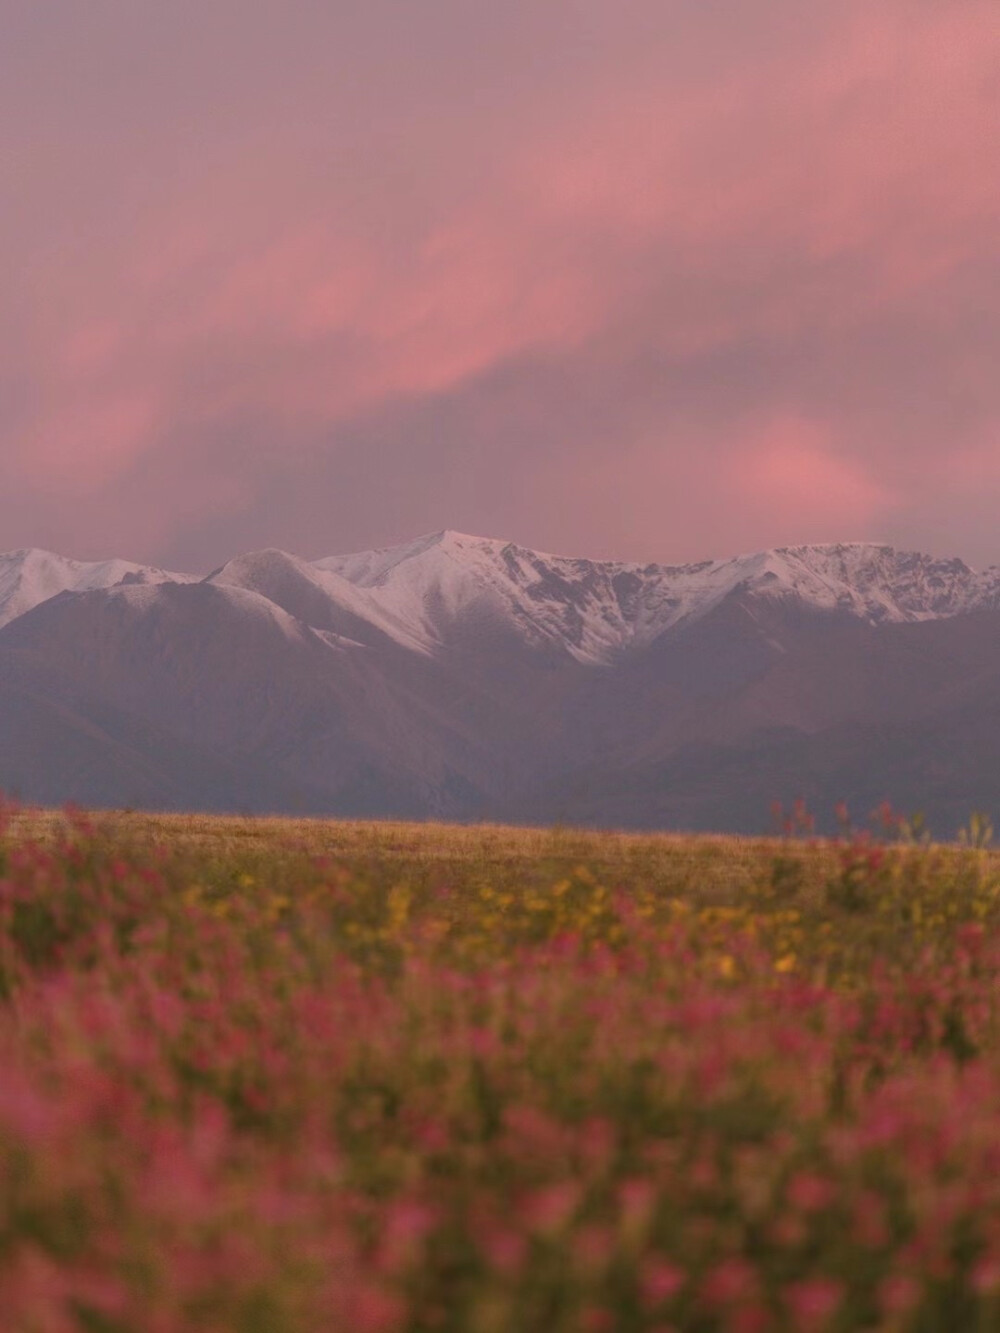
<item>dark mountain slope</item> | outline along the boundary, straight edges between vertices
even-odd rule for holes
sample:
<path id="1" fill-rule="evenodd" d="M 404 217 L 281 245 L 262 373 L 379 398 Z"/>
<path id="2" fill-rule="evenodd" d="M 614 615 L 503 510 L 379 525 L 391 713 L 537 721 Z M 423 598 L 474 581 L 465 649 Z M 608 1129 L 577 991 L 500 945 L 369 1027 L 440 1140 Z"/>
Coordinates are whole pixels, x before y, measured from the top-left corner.
<path id="1" fill-rule="evenodd" d="M 1000 573 L 879 546 L 802 547 L 678 568 L 569 560 L 494 541 L 444 532 L 401 547 L 309 563 L 275 550 L 240 556 L 203 581 L 115 562 L 86 567 L 31 551 L 0 557 L 10 621 L 0 629 L 0 783 L 32 799 L 204 809 L 303 810 L 344 814 L 585 822 L 628 826 L 762 829 L 772 800 L 805 794 L 821 811 L 842 798 L 867 806 L 887 796 L 903 806 L 924 808 L 944 825 L 996 800 L 1000 747 Z"/>

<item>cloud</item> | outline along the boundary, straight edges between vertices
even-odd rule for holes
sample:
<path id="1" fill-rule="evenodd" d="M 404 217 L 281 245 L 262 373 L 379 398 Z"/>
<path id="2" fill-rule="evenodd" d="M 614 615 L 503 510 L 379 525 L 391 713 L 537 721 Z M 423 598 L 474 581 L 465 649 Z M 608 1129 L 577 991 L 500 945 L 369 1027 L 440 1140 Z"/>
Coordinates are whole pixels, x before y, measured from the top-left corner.
<path id="1" fill-rule="evenodd" d="M 997 280 L 1000 191 L 986 164 L 1000 105 L 1000 37 L 991 0 L 800 5 L 799 0 L 634 0 L 484 7 L 439 0 L 417 7 L 259 4 L 98 0 L 60 16 L 0 0 L 8 38 L 0 55 L 0 100 L 8 195 L 0 212 L 0 278 L 9 297 L 0 317 L 0 517 L 11 541 L 202 564 L 265 542 L 319 552 L 448 525 L 503 533 L 544 546 L 673 560 L 843 533 L 840 524 L 874 525 L 916 546 L 957 539 L 974 559 L 1000 558 L 985 510 L 965 531 L 949 515 L 966 483 L 1000 493 L 996 324 L 986 294 Z"/>
<path id="2" fill-rule="evenodd" d="M 796 524 L 814 539 L 818 534 L 835 541 L 842 532 L 866 530 L 893 506 L 893 497 L 883 486 L 879 485 L 859 462 L 839 456 L 828 431 L 818 424 L 793 415 L 781 415 L 770 421 L 758 437 L 747 436 L 729 474 L 732 504 L 743 504 L 770 518 L 777 514 L 780 525 Z"/>

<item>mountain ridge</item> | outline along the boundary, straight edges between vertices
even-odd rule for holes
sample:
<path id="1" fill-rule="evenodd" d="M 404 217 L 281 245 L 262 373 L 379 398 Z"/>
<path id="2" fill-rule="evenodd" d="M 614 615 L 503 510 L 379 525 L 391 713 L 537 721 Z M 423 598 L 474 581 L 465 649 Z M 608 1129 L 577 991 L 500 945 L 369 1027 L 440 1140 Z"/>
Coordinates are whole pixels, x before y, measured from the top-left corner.
<path id="1" fill-rule="evenodd" d="M 566 638 L 582 659 L 605 660 L 631 645 L 642 648 L 661 633 L 711 610 L 724 597 L 743 591 L 758 596 L 793 596 L 814 610 L 844 612 L 878 623 L 937 618 L 1000 606 L 1000 567 L 976 571 L 959 558 L 943 558 L 867 542 L 817 544 L 779 547 L 730 558 L 673 565 L 569 557 L 540 552 L 515 543 L 444 530 L 402 545 L 314 561 L 315 566 L 336 573 L 371 592 L 375 600 L 398 607 L 436 595 L 441 604 L 456 603 L 455 570 L 497 592 L 513 585 L 523 593 L 512 608 L 547 634 Z M 538 626 L 538 608 L 547 600 L 566 609 L 564 616 L 550 615 Z"/>
<path id="2" fill-rule="evenodd" d="M 465 608 L 473 598 L 490 595 L 516 614 L 525 612 L 525 595 L 535 612 L 545 600 L 598 612 L 605 607 L 605 634 L 589 630 L 598 657 L 601 644 L 623 643 L 630 632 L 642 643 L 680 620 L 702 614 L 735 590 L 766 596 L 794 595 L 817 610 L 843 610 L 878 623 L 947 616 L 1000 605 L 1000 566 L 977 571 L 957 557 L 945 558 L 871 542 L 847 542 L 776 547 L 726 558 L 671 565 L 555 555 L 505 540 L 443 530 L 392 546 L 307 560 L 276 548 L 240 554 L 207 575 L 182 574 L 117 558 L 83 563 L 35 547 L 0 553 L 0 625 L 59 592 L 92 590 L 126 582 L 156 583 L 208 581 L 239 582 L 232 570 L 265 559 L 281 561 L 331 588 L 332 575 L 351 613 L 364 617 L 386 616 L 398 635 L 406 626 L 415 631 L 414 641 L 434 639 L 440 632 L 440 618 Z M 539 622 L 542 633 L 567 632 L 550 617 Z M 427 602 L 436 605 L 438 617 L 427 613 Z M 512 599 L 511 588 L 524 594 Z"/>
<path id="3" fill-rule="evenodd" d="M 35 550 L 0 554 L 0 787 L 31 800 L 335 814 L 734 828 L 759 832 L 771 800 L 810 791 L 830 800 L 919 792 L 925 763 L 927 803 L 948 820 L 971 789 L 1000 802 L 990 746 L 1000 749 L 1000 572 L 876 543 L 804 545 L 676 566 L 555 556 L 503 541 L 444 530 L 392 547 L 309 561 L 275 549 L 240 554 L 203 577 L 123 561 L 79 562 Z M 970 719 L 978 708 L 986 721 L 980 736 Z"/>

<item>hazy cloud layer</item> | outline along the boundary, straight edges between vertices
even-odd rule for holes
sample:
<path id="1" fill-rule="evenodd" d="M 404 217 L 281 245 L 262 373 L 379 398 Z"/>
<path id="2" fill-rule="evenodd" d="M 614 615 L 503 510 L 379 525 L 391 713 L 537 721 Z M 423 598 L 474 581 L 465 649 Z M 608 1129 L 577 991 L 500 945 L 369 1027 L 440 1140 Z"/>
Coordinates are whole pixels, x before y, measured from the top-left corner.
<path id="1" fill-rule="evenodd" d="M 453 526 L 574 553 L 679 561 L 790 541 L 877 537 L 986 562 L 1000 561 L 995 515 L 1000 498 L 1000 29 L 993 0 L 580 0 L 295 2 L 92 0 L 86 5 L 0 1 L 0 546 L 44 545 L 82 556 L 118 553 L 198 569 L 241 549 L 274 544 L 311 556 Z"/>

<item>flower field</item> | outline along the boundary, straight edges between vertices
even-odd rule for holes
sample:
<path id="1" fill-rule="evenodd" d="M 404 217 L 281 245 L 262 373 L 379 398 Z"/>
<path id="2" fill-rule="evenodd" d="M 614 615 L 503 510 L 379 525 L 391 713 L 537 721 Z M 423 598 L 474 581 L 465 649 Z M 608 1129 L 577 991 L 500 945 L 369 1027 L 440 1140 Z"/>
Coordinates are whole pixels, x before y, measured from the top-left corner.
<path id="1" fill-rule="evenodd" d="M 378 826 L 9 816 L 0 851 L 0 1325 L 6 1333 L 727 1333 L 1000 1330 L 1000 861 L 978 847 L 938 848 L 845 835 L 841 842 L 704 840 Z"/>

